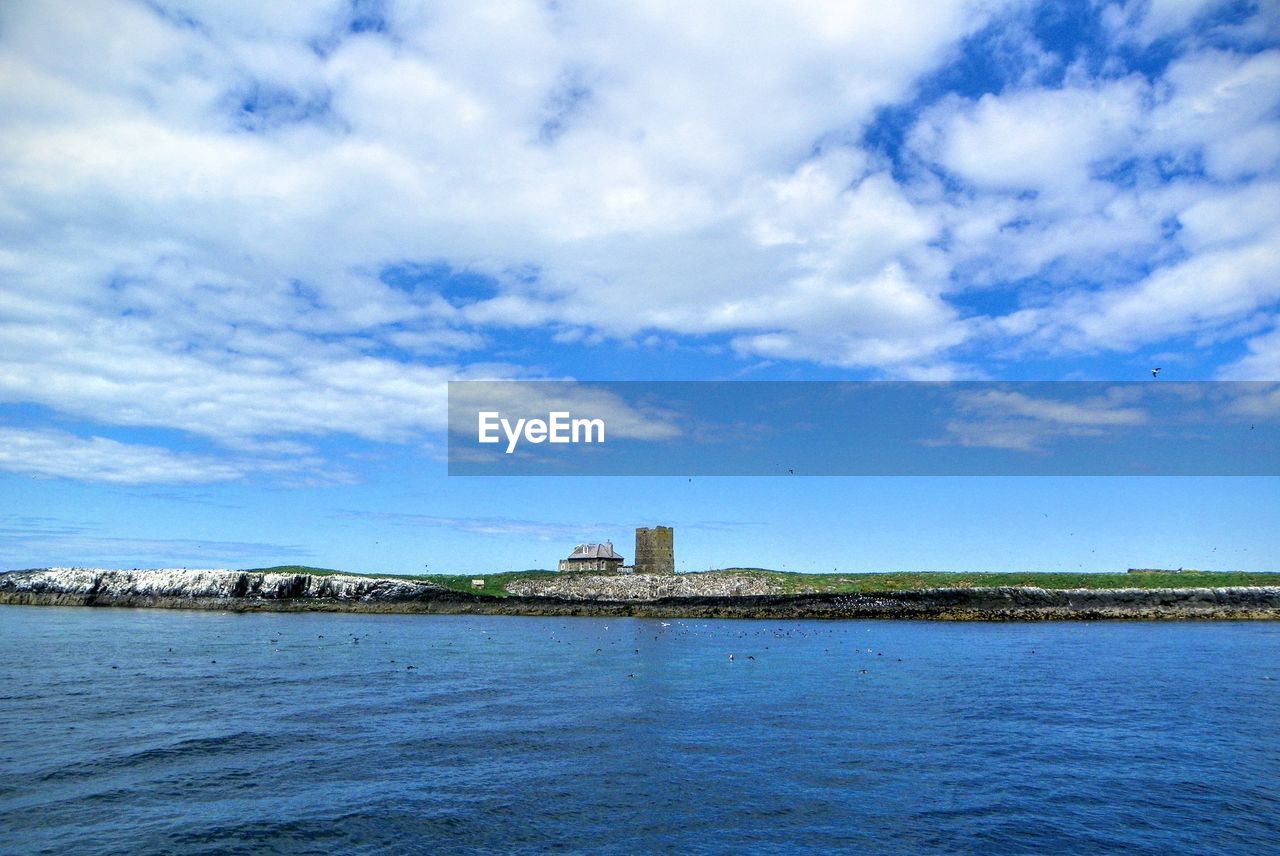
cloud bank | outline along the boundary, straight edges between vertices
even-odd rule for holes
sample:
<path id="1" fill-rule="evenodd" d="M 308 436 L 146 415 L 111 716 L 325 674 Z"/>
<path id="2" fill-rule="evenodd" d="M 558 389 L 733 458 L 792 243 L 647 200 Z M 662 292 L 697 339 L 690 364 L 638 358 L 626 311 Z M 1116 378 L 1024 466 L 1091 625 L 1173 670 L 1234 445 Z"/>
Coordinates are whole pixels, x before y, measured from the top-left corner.
<path id="1" fill-rule="evenodd" d="M 118 456 L 138 465 L 105 479 L 148 480 L 155 464 L 217 480 L 271 465 L 266 451 L 330 435 L 408 444 L 444 427 L 446 380 L 546 375 L 548 351 L 510 353 L 505 344 L 524 334 L 551 344 L 673 342 L 720 348 L 743 363 L 784 360 L 837 376 L 931 378 L 999 376 L 1010 363 L 1193 350 L 1211 374 L 1234 378 L 1276 377 L 1280 288 L 1280 20 L 1270 4 L 1135 2 L 1094 5 L 1067 22 L 1062 7 L 1021 2 L 745 4 L 725 7 L 649 2 L 607 7 L 564 2 L 250 4 L 87 0 L 67 7 L 12 2 L 0 10 L 0 232 L 0 403 L 35 405 L 104 428 L 176 428 L 224 447 L 233 459 L 163 460 L 143 447 Z M 0 466 L 29 473 L 25 449 L 60 445 L 83 459 L 106 441 L 24 424 L 4 434 Z"/>

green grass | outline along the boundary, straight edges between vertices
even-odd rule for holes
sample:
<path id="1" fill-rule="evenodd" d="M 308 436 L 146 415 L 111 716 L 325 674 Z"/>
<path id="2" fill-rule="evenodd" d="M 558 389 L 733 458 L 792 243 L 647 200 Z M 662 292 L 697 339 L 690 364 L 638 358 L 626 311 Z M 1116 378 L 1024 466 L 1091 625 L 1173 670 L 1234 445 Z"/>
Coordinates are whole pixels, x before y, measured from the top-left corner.
<path id="1" fill-rule="evenodd" d="M 480 573 L 465 575 L 425 575 L 414 578 L 437 584 L 452 590 L 485 596 L 500 597 L 511 596 L 505 587 L 508 583 L 518 579 L 546 578 L 558 576 L 555 572 L 543 570 L 526 570 L 528 571 L 493 573 Z M 483 579 L 485 584 L 483 588 L 473 588 L 470 582 L 474 579 Z"/>
<path id="2" fill-rule="evenodd" d="M 856 574 L 781 572 L 758 568 L 726 568 L 712 573 L 759 577 L 777 582 L 785 593 L 867 593 L 936 588 L 963 588 L 1008 586 L 1053 589 L 1173 588 L 1247 586 L 1280 586 L 1280 572 L 1213 572 L 1194 570 L 1137 574 L 1117 573 L 954 573 L 941 572 Z M 545 570 L 457 575 L 439 574 L 354 574 L 350 575 L 401 579 L 430 582 L 458 592 L 490 597 L 510 597 L 505 586 L 518 579 L 555 578 L 557 573 Z M 250 570 L 257 572 L 323 575 L 347 573 L 335 570 L 288 565 Z M 484 588 L 472 588 L 472 579 L 484 579 Z"/>
<path id="3" fill-rule="evenodd" d="M 849 574 L 799 574 L 764 572 L 782 584 L 784 591 L 791 593 L 814 592 L 871 592 L 937 588 L 962 588 L 1008 586 L 1052 589 L 1183 588 L 1280 585 L 1280 573 L 1212 572 L 1189 570 L 1176 572 L 1131 574 L 1123 573 L 951 573 L 942 572 Z"/>
<path id="4" fill-rule="evenodd" d="M 346 574 L 346 572 L 337 570 L 294 565 L 285 565 L 262 568 L 241 569 L 245 571 L 256 573 L 301 574 L 320 576 Z"/>

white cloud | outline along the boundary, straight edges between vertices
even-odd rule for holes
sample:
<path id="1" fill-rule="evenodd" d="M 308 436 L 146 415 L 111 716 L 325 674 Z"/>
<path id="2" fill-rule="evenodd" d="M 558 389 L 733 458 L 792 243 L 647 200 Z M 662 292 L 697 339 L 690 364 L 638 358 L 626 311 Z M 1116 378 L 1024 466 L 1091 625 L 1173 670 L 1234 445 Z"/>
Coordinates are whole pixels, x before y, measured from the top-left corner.
<path id="1" fill-rule="evenodd" d="M 70 324 L 0 322 L 0 349 L 6 368 L 0 375 L 0 390 L 11 400 L 36 402 L 76 415 L 117 424 L 177 428 L 222 442 L 263 435 L 344 433 L 375 440 L 402 440 L 444 424 L 444 383 L 459 372 L 446 366 L 408 365 L 362 354 L 356 344 L 327 343 L 287 330 L 240 329 L 225 322 L 191 330 L 171 329 L 170 324 L 197 319 L 179 317 L 107 319 L 87 312 Z"/>
<path id="2" fill-rule="evenodd" d="M 1258 187 L 1276 177 L 1275 51 L 1252 56 L 1195 43 L 1157 80 L 1068 69 L 1062 86 L 1039 86 L 1030 72 L 1000 95 L 939 101 L 908 135 L 919 162 L 897 170 L 857 142 L 880 108 L 911 100 L 922 77 L 956 54 L 958 41 L 1019 4 L 949 0 L 921 10 L 879 2 L 707 6 L 654 2 L 602 7 L 534 3 L 387 4 L 384 32 L 349 33 L 349 5 L 88 1 L 59 8 L 7 3 L 0 12 L 0 105 L 7 123 L 0 145 L 0 361 L 0 401 L 36 403 L 100 423 L 176 428 L 235 445 L 340 432 L 376 441 L 407 441 L 444 425 L 444 381 L 493 369 L 471 366 L 512 327 L 547 327 L 547 339 L 669 341 L 671 335 L 721 335 L 745 358 L 796 359 L 905 377 L 951 377 L 982 372 L 956 354 L 990 346 L 1007 352 L 1129 346 L 1179 332 L 1224 336 L 1275 302 L 1269 196 Z M 405 291 L 378 280 L 381 270 L 408 261 L 492 277 L 495 292 L 455 301 L 429 286 Z M 995 319 L 957 308 L 960 293 L 1029 278 L 1060 288 Z M 1142 27 L 1178 34 L 1200 13 L 1156 4 L 1113 13 L 1118 41 Z M 1058 67 L 1039 45 L 1025 44 L 1038 72 Z M 1157 173 L 1171 164 L 1189 167 L 1172 182 Z M 1225 290 L 1218 296 L 1193 284 L 1206 276 Z"/>
<path id="3" fill-rule="evenodd" d="M 1113 430 L 1144 424 L 1148 415 L 1138 407 L 1126 406 L 1123 389 L 1117 394 L 1103 395 L 1075 401 L 1037 397 L 1021 393 L 989 390 L 977 393 L 960 392 L 956 395 L 955 406 L 960 416 L 946 424 L 947 436 L 930 441 L 929 445 L 951 445 L 994 448 L 1028 452 L 1041 450 L 1046 442 L 1062 437 L 1094 437 Z"/>
<path id="4" fill-rule="evenodd" d="M 1249 185 L 1204 193 L 1199 199 L 1178 212 L 1177 216 L 1182 228 L 1178 239 L 1192 253 L 1231 247 L 1249 246 L 1270 242 L 1280 225 L 1280 182 L 1272 180 Z"/>
<path id="5" fill-rule="evenodd" d="M 1280 326 L 1274 326 L 1264 334 L 1249 339 L 1246 343 L 1247 354 L 1237 361 L 1224 367 L 1219 373 L 1220 378 L 1228 380 L 1272 380 L 1280 377 Z"/>
<path id="6" fill-rule="evenodd" d="M 11 338 L 0 394 L 108 421 L 240 434 L 343 431 L 384 439 L 438 424 L 439 382 L 460 372 L 443 351 L 484 345 L 483 328 L 551 323 L 627 337 L 643 329 L 817 338 L 876 327 L 875 343 L 837 347 L 836 363 L 877 365 L 905 354 L 927 360 L 960 337 L 919 252 L 934 231 L 933 214 L 917 212 L 882 173 L 845 192 L 848 169 L 809 201 L 810 216 L 836 218 L 801 246 L 773 249 L 757 238 L 773 202 L 757 188 L 799 180 L 814 142 L 833 130 L 857 128 L 875 108 L 898 98 L 963 35 L 986 20 L 981 3 L 936 3 L 924 17 L 870 3 L 716 10 L 655 3 L 602 12 L 522 2 L 428 9 L 398 4 L 387 14 L 391 34 L 343 34 L 343 3 L 274 11 L 233 4 L 164 3 L 164 16 L 134 4 L 91 2 L 68 10 L 7 7 L 0 60 L 12 85 L 0 93 L 9 128 L 0 146 L 0 218 L 12 240 L 5 262 Z M 459 309 L 435 294 L 407 295 L 376 281 L 382 265 L 406 260 L 449 263 L 497 278 L 502 293 Z M 384 344 L 413 351 L 436 365 L 378 356 Z"/>
<path id="7" fill-rule="evenodd" d="M 999 412 L 1006 415 L 1027 418 L 1052 424 L 1072 427 L 1087 426 L 1091 427 L 1140 424 L 1145 421 L 1145 414 L 1137 408 L 1118 406 L 1114 399 L 1107 398 L 1073 401 L 1038 398 L 1019 393 L 993 390 L 961 397 L 962 406 L 968 409 Z"/>
<path id="8" fill-rule="evenodd" d="M 1254 325 L 1254 316 L 1280 300 L 1279 208 L 1275 181 L 1280 160 L 1280 122 L 1277 117 L 1280 51 L 1252 55 L 1209 50 L 1187 53 L 1152 84 L 1136 75 L 1097 83 L 1070 69 L 1062 87 L 1022 89 L 969 101 L 949 98 L 927 113 L 913 133 L 914 151 L 968 183 L 972 196 L 956 200 L 945 216 L 957 245 L 952 261 L 973 286 L 984 287 L 1032 276 L 1056 287 L 980 329 L 1012 343 L 1014 352 L 1122 351 L 1189 333 L 1205 344 L 1229 338 Z"/>
<path id="9" fill-rule="evenodd" d="M 119 484 L 139 484 L 154 483 L 173 484 L 232 480 L 241 477 L 245 471 L 240 465 L 205 456 L 173 452 L 160 447 L 126 444 L 100 437 L 84 438 L 58 431 L 34 431 L 0 427 L 0 469 L 38 477 L 58 477 Z"/>
<path id="10" fill-rule="evenodd" d="M 1196 19 L 1226 5 L 1225 0 L 1129 0 L 1129 2 L 1113 4 L 1106 9 L 1104 20 L 1115 32 L 1118 37 L 1147 45 L 1161 38 L 1184 33 Z"/>
<path id="11" fill-rule="evenodd" d="M 1089 198 L 1092 166 L 1100 160 L 1131 149 L 1137 137 L 1146 84 L 1137 77 L 1099 84 L 1073 85 L 1057 89 L 1035 88 L 998 95 L 984 95 L 975 102 L 958 99 L 947 100 L 930 112 L 916 131 L 916 147 L 956 174 L 984 189 L 1015 191 L 1033 190 L 1050 196 L 1050 204 L 1071 204 L 1070 196 L 1083 193 Z"/>
<path id="12" fill-rule="evenodd" d="M 1276 120 L 1277 87 L 1280 82 L 1280 51 L 1272 50 L 1246 57 L 1226 51 L 1210 50 L 1191 54 L 1171 64 L 1162 79 L 1170 94 L 1152 110 L 1141 149 L 1156 152 L 1201 151 L 1206 170 L 1216 179 L 1228 181 L 1273 172 L 1280 161 L 1280 124 Z"/>
<path id="13" fill-rule="evenodd" d="M 1125 347 L 1223 322 L 1249 313 L 1280 298 L 1280 235 L 1277 231 L 1269 242 L 1259 242 L 1243 248 L 1206 252 L 1180 263 L 1161 268 L 1133 288 L 1115 290 L 1097 298 L 1075 324 L 1086 344 Z"/>

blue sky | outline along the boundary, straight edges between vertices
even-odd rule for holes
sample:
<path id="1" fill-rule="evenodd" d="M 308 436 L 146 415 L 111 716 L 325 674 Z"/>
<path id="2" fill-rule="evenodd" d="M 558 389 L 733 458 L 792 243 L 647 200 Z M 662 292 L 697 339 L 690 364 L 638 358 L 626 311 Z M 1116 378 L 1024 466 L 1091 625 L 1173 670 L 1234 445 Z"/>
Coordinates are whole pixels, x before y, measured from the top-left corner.
<path id="1" fill-rule="evenodd" d="M 297 561 L 371 572 L 548 567 L 576 541 L 609 537 L 627 546 L 634 525 L 676 525 L 679 561 L 690 569 L 739 564 L 825 570 L 1125 568 L 1131 564 L 1280 569 L 1280 487 L 1274 479 L 447 478 L 444 462 L 447 381 L 472 378 L 658 380 L 1142 380 L 1158 365 L 1167 380 L 1280 380 L 1280 14 L 1274 4 L 1183 0 L 1077 3 L 996 2 L 723 4 L 524 2 L 449 4 L 380 3 L 88 2 L 59 7 L 7 2 L 0 19 L 0 564 L 247 566 Z"/>

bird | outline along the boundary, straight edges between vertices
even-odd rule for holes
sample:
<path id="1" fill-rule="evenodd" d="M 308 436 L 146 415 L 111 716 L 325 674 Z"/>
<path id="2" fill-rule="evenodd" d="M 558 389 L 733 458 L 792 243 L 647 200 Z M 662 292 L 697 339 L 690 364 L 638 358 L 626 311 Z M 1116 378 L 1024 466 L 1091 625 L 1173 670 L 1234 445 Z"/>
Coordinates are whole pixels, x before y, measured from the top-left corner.
<path id="1" fill-rule="evenodd" d="M 1155 368 L 1151 369 L 1151 373 L 1153 378 L 1157 378 L 1161 370 L 1160 366 Z"/>

